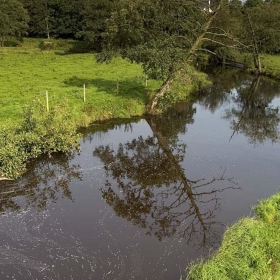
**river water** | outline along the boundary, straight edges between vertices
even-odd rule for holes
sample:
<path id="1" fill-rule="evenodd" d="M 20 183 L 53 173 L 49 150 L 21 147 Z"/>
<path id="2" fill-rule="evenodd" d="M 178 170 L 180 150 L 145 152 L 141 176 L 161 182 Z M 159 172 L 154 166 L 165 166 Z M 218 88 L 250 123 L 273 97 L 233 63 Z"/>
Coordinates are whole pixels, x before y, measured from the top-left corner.
<path id="1" fill-rule="evenodd" d="M 127 280 L 131 279 L 144 280 L 178 280 L 186 275 L 186 265 L 202 256 L 208 256 L 219 246 L 223 232 L 227 226 L 246 215 L 253 215 L 252 208 L 259 200 L 270 196 L 279 190 L 280 179 L 279 175 L 280 165 L 279 125 L 280 87 L 278 83 L 246 76 L 236 70 L 213 74 L 213 88 L 197 95 L 194 104 L 182 103 L 164 115 L 145 119 L 115 120 L 99 125 L 94 125 L 85 131 L 81 143 L 81 153 L 73 155 L 56 155 L 52 158 L 43 158 L 30 164 L 27 173 L 15 182 L 0 182 L 0 279 L 28 279 Z"/>

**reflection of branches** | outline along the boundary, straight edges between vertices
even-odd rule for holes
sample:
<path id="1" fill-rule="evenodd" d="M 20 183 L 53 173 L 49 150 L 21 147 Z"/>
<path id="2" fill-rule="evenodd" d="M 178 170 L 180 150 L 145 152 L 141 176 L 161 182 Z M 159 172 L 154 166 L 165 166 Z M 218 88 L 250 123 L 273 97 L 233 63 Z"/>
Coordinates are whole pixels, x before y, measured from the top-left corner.
<path id="1" fill-rule="evenodd" d="M 231 119 L 232 126 L 233 132 L 230 138 L 230 141 L 236 133 L 241 132 L 248 136 L 250 140 L 253 144 L 262 143 L 268 139 L 269 139 L 273 142 L 276 142 L 278 138 L 278 124 L 280 119 L 278 114 L 279 110 L 278 108 L 274 108 L 269 104 L 274 97 L 276 93 L 275 92 L 269 95 L 267 93 L 260 90 L 260 85 L 261 77 L 259 76 L 258 78 L 254 79 L 249 87 L 239 91 L 239 93 L 235 101 L 238 107 L 227 111 L 225 118 Z"/>
<path id="2" fill-rule="evenodd" d="M 211 234 L 211 227 L 218 224 L 214 219 L 215 213 L 220 208 L 218 193 L 228 189 L 239 188 L 231 180 L 226 178 L 224 173 L 217 177 L 192 181 L 187 179 L 184 170 L 180 165 L 185 155 L 185 145 L 175 141 L 176 137 L 169 135 L 170 139 L 166 137 L 166 126 L 163 130 L 162 122 L 158 122 L 158 118 L 146 118 L 155 136 L 145 139 L 141 137 L 125 144 L 120 144 L 117 151 L 112 150 L 109 146 L 101 146 L 94 151 L 94 155 L 99 157 L 104 163 L 107 177 L 106 185 L 102 190 L 103 197 L 108 204 L 113 207 L 117 215 L 126 218 L 135 224 L 147 229 L 147 234 L 153 234 L 160 240 L 165 237 L 171 236 L 176 233 L 188 240 L 195 235 L 202 237 L 201 244 L 205 245 L 207 239 Z M 224 184 L 219 189 L 218 182 Z M 223 186 L 226 181 L 229 185 Z M 116 181 L 116 186 L 112 183 Z"/>
<path id="3" fill-rule="evenodd" d="M 260 76 L 257 77 L 257 78 L 253 80 L 250 88 L 249 91 L 248 97 L 246 101 L 248 102 L 256 92 L 257 89 L 259 85 L 260 80 Z M 245 105 L 242 109 L 239 120 L 234 125 L 234 129 L 232 134 L 230 138 L 230 142 L 234 135 L 235 133 L 239 131 L 240 127 L 244 117 L 244 114 L 246 107 Z"/>
<path id="4" fill-rule="evenodd" d="M 240 90 L 240 82 L 241 78 L 244 82 L 244 72 L 239 69 L 234 68 L 232 69 L 225 69 L 215 68 L 214 73 L 210 71 L 209 75 L 212 81 L 212 86 L 206 89 L 200 94 L 199 99 L 199 103 L 209 110 L 213 113 L 220 107 L 224 104 L 230 102 L 230 96 L 232 93 L 233 89 Z"/>
<path id="5" fill-rule="evenodd" d="M 76 165 L 70 165 L 71 156 L 64 154 L 59 154 L 52 157 L 43 157 L 40 159 L 29 164 L 27 173 L 23 175 L 23 177 L 15 181 L 0 182 L 0 213 L 3 213 L 7 210 L 17 211 L 21 209 L 21 204 L 16 201 L 20 197 L 24 197 L 26 201 L 26 207 L 36 207 L 40 210 L 46 208 L 48 200 L 54 202 L 58 199 L 57 195 L 61 192 L 61 196 L 72 200 L 72 195 L 69 189 L 70 180 L 77 179 L 81 180 L 81 175 Z"/>

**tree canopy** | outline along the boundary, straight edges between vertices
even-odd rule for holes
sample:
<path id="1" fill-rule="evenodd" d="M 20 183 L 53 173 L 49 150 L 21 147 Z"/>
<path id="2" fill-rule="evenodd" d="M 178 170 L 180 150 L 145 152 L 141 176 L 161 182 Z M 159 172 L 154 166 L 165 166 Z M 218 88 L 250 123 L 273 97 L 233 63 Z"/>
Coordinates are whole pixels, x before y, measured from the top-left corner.
<path id="1" fill-rule="evenodd" d="M 3 45 L 5 40 L 7 40 L 9 36 L 13 36 L 19 38 L 20 38 L 24 35 L 26 30 L 27 30 L 28 15 L 27 11 L 23 8 L 23 6 L 20 1 L 15 0 L 3 1 L 4 0 L 0 1 L 0 44 Z"/>

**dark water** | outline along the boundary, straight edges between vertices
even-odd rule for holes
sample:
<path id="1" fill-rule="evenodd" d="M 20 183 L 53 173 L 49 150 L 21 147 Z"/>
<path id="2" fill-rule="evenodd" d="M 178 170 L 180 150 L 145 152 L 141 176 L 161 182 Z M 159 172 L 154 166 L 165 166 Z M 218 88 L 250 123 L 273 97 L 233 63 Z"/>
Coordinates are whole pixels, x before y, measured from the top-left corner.
<path id="1" fill-rule="evenodd" d="M 260 199 L 268 197 L 279 190 L 280 178 L 279 112 L 280 100 L 280 84 L 254 79 L 236 71 L 217 73 L 213 76 L 214 84 L 211 90 L 198 95 L 195 104 L 181 104 L 164 116 L 119 122 L 112 122 L 99 126 L 95 125 L 85 133 L 81 145 L 81 154 L 72 156 L 58 155 L 50 159 L 45 158 L 30 164 L 28 173 L 15 182 L 0 182 L 0 279 L 79 279 L 138 280 L 151 279 L 176 280 L 185 275 L 185 269 L 189 262 L 201 256 L 206 256 L 218 246 L 225 227 L 243 216 L 252 214 L 251 207 Z"/>

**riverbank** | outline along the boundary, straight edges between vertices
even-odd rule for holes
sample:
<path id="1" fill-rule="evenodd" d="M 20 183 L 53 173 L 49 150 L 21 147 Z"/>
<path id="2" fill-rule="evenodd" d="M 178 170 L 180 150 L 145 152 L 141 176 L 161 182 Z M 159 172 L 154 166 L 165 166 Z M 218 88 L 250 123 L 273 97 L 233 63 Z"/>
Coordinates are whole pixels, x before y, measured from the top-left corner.
<path id="1" fill-rule="evenodd" d="M 265 279 L 280 279 L 280 199 L 280 192 L 268 199 L 261 201 L 259 205 L 254 208 L 255 213 L 255 217 L 245 217 L 226 230 L 221 246 L 210 259 L 200 261 L 191 265 L 188 270 L 187 280 L 224 280 Z"/>

